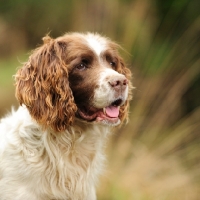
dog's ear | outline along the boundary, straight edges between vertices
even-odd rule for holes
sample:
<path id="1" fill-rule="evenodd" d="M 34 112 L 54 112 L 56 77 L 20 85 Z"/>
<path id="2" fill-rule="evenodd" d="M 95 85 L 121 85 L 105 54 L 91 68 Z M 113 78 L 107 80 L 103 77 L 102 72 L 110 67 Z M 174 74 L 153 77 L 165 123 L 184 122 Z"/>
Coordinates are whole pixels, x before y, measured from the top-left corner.
<path id="1" fill-rule="evenodd" d="M 15 77 L 16 83 L 16 96 L 20 104 L 25 104 L 31 115 L 35 120 L 45 128 L 50 127 L 55 131 L 64 131 L 68 126 L 72 125 L 75 115 L 77 109 L 76 105 L 74 101 L 72 92 L 69 86 L 68 73 L 68 68 L 66 64 L 65 60 L 67 49 L 67 42 L 58 41 L 54 40 L 47 35 L 44 39 L 43 37 L 44 44 L 40 47 L 34 50 L 28 61 L 24 65 L 21 69 L 19 69 Z"/>
<path id="2" fill-rule="evenodd" d="M 120 73 L 124 75 L 125 75 L 125 76 L 128 80 L 128 85 L 129 89 L 128 93 L 128 97 L 124 105 L 122 106 L 121 106 L 120 110 L 119 117 L 123 123 L 124 120 L 128 121 L 129 107 L 130 101 L 132 98 L 132 90 L 133 88 L 131 80 L 132 76 L 132 74 L 130 70 L 126 66 L 123 59 L 119 56 L 118 55 L 118 60 L 119 66 L 117 70 Z"/>

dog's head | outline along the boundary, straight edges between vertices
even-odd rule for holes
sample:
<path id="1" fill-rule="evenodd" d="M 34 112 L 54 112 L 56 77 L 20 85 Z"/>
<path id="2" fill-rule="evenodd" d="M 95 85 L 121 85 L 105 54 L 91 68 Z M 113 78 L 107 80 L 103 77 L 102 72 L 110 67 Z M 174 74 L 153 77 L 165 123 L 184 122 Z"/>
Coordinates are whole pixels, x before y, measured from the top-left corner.
<path id="1" fill-rule="evenodd" d="M 16 74 L 16 96 L 21 104 L 25 104 L 31 115 L 35 120 L 45 128 L 48 126 L 57 131 L 62 131 L 73 124 L 75 118 L 90 123 L 101 123 L 109 125 L 117 125 L 121 122 L 127 119 L 128 113 L 129 102 L 131 98 L 131 84 L 130 80 L 131 76 L 130 70 L 125 66 L 124 62 L 118 53 L 119 46 L 115 43 L 106 38 L 99 35 L 90 33 L 86 34 L 73 33 L 54 39 L 47 36 L 43 38 L 44 44 L 40 47 L 34 50 L 29 59 L 24 65 Z"/>

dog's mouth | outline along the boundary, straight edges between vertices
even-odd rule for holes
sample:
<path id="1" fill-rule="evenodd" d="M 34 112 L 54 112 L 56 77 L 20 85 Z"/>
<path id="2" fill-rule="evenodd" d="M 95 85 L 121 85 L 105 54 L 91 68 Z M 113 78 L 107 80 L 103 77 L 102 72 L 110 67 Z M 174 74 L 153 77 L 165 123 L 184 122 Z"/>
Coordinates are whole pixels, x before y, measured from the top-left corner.
<path id="1" fill-rule="evenodd" d="M 79 118 L 80 118 L 86 121 L 91 122 L 95 121 L 100 122 L 102 122 L 108 124 L 117 124 L 119 121 L 120 105 L 122 105 L 122 99 L 117 99 L 109 105 L 103 108 L 96 108 L 92 106 L 80 106 L 77 113 Z"/>

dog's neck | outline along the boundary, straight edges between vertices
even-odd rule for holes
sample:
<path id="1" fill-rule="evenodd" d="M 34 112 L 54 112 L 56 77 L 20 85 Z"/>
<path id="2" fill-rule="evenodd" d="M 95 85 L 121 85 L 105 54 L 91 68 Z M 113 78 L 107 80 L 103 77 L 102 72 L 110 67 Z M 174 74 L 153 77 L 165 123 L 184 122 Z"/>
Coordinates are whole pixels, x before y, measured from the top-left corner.
<path id="1" fill-rule="evenodd" d="M 51 152 L 56 151 L 60 151 L 65 152 L 65 155 L 68 155 L 72 153 L 78 156 L 80 156 L 80 160 L 82 155 L 92 157 L 95 156 L 91 154 L 95 154 L 98 152 L 102 152 L 102 148 L 103 148 L 108 136 L 110 135 L 110 127 L 102 125 L 84 123 L 80 121 L 75 121 L 75 122 L 72 127 L 69 127 L 66 131 L 59 133 L 58 133 L 51 131 L 44 131 L 44 135 L 43 138 L 46 150 L 51 156 Z M 90 161 L 92 161 L 91 157 Z"/>

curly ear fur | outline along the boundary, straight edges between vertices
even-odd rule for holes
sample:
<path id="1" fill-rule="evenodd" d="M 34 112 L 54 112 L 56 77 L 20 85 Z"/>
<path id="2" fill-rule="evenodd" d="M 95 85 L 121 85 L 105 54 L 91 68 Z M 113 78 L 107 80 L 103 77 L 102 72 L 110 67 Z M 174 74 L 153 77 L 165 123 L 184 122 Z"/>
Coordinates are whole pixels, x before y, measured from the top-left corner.
<path id="1" fill-rule="evenodd" d="M 119 117 L 123 123 L 124 120 L 128 121 L 128 117 L 129 105 L 132 98 L 132 91 L 133 87 L 131 82 L 132 74 L 130 70 L 126 67 L 124 62 L 122 58 L 118 56 L 119 62 L 120 67 L 116 70 L 120 73 L 124 75 L 125 75 L 125 76 L 128 80 L 129 91 L 128 92 L 128 96 L 127 100 L 123 106 L 121 106 L 120 110 Z"/>
<path id="2" fill-rule="evenodd" d="M 15 78 L 16 82 L 16 96 L 20 103 L 21 104 L 25 104 L 29 111 L 32 117 L 46 129 L 48 125 L 54 130 L 59 132 L 64 130 L 70 125 L 72 125 L 75 115 L 77 108 L 74 102 L 72 92 L 69 86 L 68 76 L 68 72 L 67 67 L 64 61 L 64 57 L 66 56 L 66 48 L 67 44 L 63 42 L 54 40 L 47 36 L 43 38 L 44 44 L 40 47 L 35 50 L 29 58 L 28 62 L 20 69 L 18 71 Z"/>

